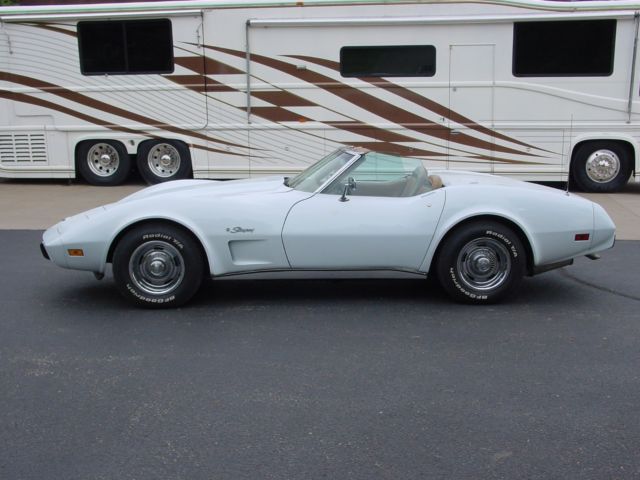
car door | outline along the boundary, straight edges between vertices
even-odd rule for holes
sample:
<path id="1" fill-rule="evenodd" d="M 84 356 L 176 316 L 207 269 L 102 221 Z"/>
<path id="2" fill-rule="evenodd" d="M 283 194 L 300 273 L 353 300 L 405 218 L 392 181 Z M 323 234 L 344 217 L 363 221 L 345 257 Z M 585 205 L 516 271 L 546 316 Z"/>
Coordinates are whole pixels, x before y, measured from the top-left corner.
<path id="1" fill-rule="evenodd" d="M 425 183 L 427 179 L 422 163 L 418 160 L 375 154 L 371 152 L 321 192 L 294 205 L 286 219 L 282 234 L 284 247 L 292 268 L 309 269 L 383 269 L 387 268 L 417 270 L 424 257 L 438 223 L 445 201 L 445 189 L 432 190 L 428 182 L 421 188 L 415 188 L 412 184 L 414 172 L 421 169 Z M 356 188 L 343 196 L 345 183 L 351 178 L 355 181 Z"/>

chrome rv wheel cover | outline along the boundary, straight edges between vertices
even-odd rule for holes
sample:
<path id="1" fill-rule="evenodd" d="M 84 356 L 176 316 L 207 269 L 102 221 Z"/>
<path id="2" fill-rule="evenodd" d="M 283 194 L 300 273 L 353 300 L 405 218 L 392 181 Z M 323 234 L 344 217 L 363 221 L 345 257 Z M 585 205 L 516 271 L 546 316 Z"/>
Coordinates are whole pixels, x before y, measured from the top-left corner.
<path id="1" fill-rule="evenodd" d="M 150 295 L 166 295 L 176 289 L 181 283 L 184 277 L 184 263 L 182 255 L 173 245 L 162 241 L 150 241 L 139 246 L 132 254 L 129 263 L 129 275 L 135 286 L 143 292 Z"/>
<path id="2" fill-rule="evenodd" d="M 97 143 L 92 146 L 87 155 L 86 161 L 91 172 L 97 176 L 102 177 L 108 177 L 113 175 L 117 170 L 120 164 L 120 157 L 116 149 L 111 145 L 107 143 Z"/>
<path id="3" fill-rule="evenodd" d="M 179 152 L 173 145 L 166 143 L 161 143 L 154 146 L 149 153 L 147 157 L 147 161 L 150 172 L 157 177 L 168 178 L 176 174 L 179 169 L 181 164 L 181 160 Z"/>
<path id="4" fill-rule="evenodd" d="M 511 269 L 511 257 L 505 245 L 497 240 L 490 238 L 478 238 L 469 242 L 463 247 L 458 255 L 457 262 L 457 268 L 462 282 L 472 289 L 482 291 L 488 291 L 496 288 L 502 285 L 506 280 Z"/>
<path id="5" fill-rule="evenodd" d="M 620 170 L 620 159 L 612 150 L 602 149 L 596 151 L 589 156 L 585 164 L 586 173 L 590 180 L 599 183 L 607 183 L 614 179 L 618 174 Z"/>

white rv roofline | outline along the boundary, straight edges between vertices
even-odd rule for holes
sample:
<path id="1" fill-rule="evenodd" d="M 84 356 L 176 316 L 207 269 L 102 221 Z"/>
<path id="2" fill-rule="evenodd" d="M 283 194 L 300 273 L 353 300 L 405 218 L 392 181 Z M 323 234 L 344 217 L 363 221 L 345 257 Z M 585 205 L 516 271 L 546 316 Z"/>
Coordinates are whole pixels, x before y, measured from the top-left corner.
<path id="1" fill-rule="evenodd" d="M 271 0 L 187 0 L 181 1 L 139 2 L 72 5 L 23 6 L 13 7 L 0 7 L 0 20 L 5 21 L 17 20 L 15 16 L 40 16 L 44 19 L 53 15 L 68 15 L 81 17 L 87 14 L 107 14 L 117 12 L 121 14 L 127 13 L 132 15 L 173 12 L 177 13 L 185 10 L 227 8 L 293 7 L 341 5 L 412 4 L 484 4 L 544 11 L 569 12 L 640 10 L 640 0 L 620 0 L 582 1 L 576 2 L 541 0 L 472 0 L 468 1 L 454 0 L 298 0 L 275 1 Z"/>

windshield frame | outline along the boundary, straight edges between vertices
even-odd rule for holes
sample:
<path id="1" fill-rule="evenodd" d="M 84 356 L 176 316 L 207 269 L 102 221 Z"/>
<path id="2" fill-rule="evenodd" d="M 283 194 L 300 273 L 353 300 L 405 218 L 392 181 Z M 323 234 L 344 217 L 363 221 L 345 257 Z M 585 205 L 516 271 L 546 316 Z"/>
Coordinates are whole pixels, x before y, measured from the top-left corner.
<path id="1" fill-rule="evenodd" d="M 290 180 L 288 184 L 292 189 L 309 193 L 316 194 L 322 191 L 346 170 L 361 158 L 363 157 L 364 153 L 352 150 L 352 149 L 342 147 L 332 152 L 316 162 Z M 329 177 L 313 191 L 309 192 L 306 190 L 296 188 L 295 182 L 317 173 L 317 165 L 324 161 L 328 157 L 333 156 L 333 159 L 326 164 L 329 165 L 341 156 L 341 154 L 346 154 L 351 155 L 351 158 L 347 160 L 341 168 L 340 168 Z"/>

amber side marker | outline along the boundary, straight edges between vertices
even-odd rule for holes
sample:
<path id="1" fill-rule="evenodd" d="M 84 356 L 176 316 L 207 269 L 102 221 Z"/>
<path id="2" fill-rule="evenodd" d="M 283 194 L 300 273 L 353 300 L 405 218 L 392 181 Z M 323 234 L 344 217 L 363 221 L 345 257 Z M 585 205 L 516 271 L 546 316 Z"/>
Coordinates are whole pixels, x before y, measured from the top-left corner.
<path id="1" fill-rule="evenodd" d="M 69 256 L 74 257 L 83 257 L 84 255 L 84 253 L 82 249 L 68 249 L 67 251 Z"/>
<path id="2" fill-rule="evenodd" d="M 590 237 L 590 234 L 588 233 L 583 233 L 579 234 L 576 234 L 575 237 L 575 241 L 588 241 Z"/>

